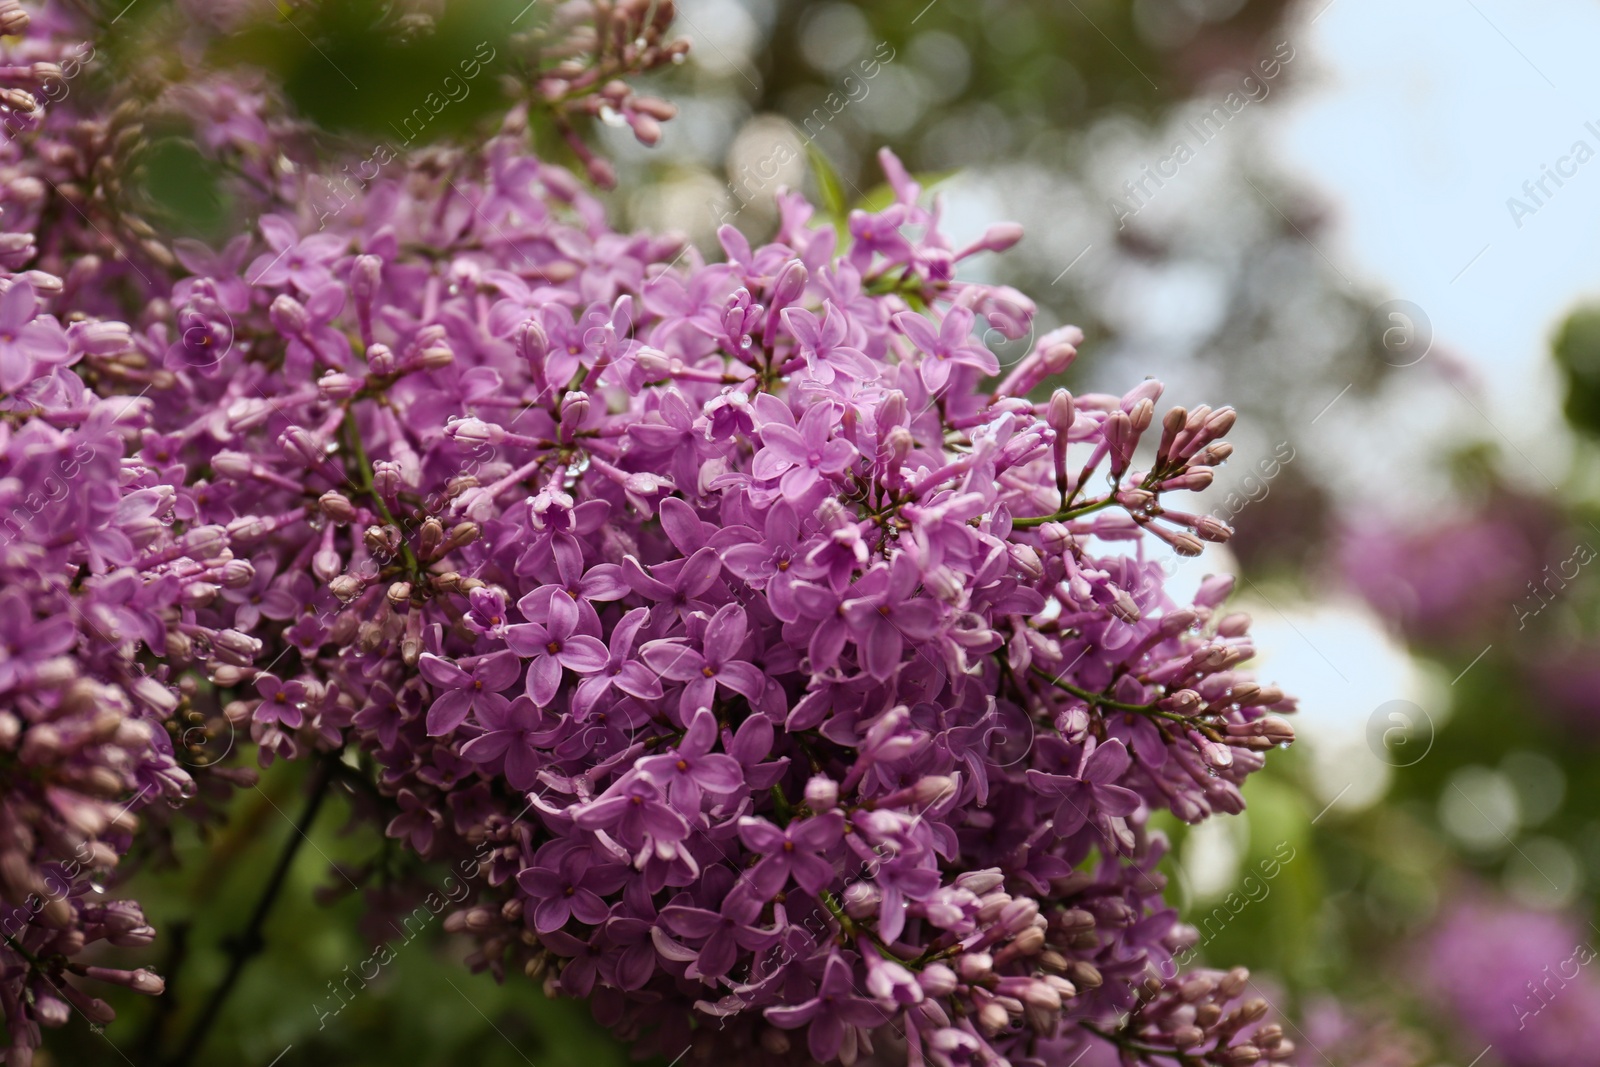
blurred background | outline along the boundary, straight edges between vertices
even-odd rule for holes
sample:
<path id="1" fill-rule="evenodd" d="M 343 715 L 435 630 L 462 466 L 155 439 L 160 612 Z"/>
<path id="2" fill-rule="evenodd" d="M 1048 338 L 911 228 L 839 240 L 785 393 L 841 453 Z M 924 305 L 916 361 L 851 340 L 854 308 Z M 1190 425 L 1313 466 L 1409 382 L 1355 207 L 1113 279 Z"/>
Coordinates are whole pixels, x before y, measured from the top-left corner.
<path id="1" fill-rule="evenodd" d="M 1172 832 L 1175 897 L 1201 934 L 1201 961 L 1257 969 L 1310 1064 L 1548 1067 L 1594 1062 L 1600 1036 L 1595 890 L 1600 874 L 1600 477 L 1594 440 L 1600 426 L 1600 124 L 1600 75 L 1587 50 L 1600 35 L 1600 7 L 1542 0 L 1309 0 L 680 0 L 680 30 L 695 43 L 689 61 L 650 79 L 682 112 L 650 150 L 623 128 L 596 131 L 623 175 L 611 207 L 629 225 L 683 232 L 712 255 L 724 223 L 764 240 L 776 226 L 773 193 L 787 185 L 837 209 L 881 196 L 876 150 L 889 145 L 939 197 L 957 241 L 1003 218 L 1024 223 L 1029 236 L 1011 255 L 974 264 L 1038 302 L 1040 331 L 1074 321 L 1088 337 L 1065 385 L 1121 392 L 1132 377 L 1158 376 L 1174 403 L 1238 406 L 1237 452 L 1202 506 L 1238 528 L 1232 545 L 1170 568 L 1180 591 L 1214 570 L 1239 572 L 1238 602 L 1255 616 L 1262 676 L 1301 696 L 1300 741 L 1250 781 L 1248 813 Z M 434 921 L 371 975 L 372 909 L 332 890 L 327 864 L 385 862 L 383 842 L 324 813 L 212 1048 L 220 1064 L 622 1064 L 627 1056 L 573 1004 L 546 1002 L 531 983 L 496 984 L 443 961 L 459 953 Z M 218 943 L 247 916 L 253 884 L 289 834 L 301 768 L 279 766 L 238 799 L 233 826 L 215 835 L 176 829 L 170 847 L 199 864 L 179 879 L 151 859 L 137 889 L 193 995 L 222 973 Z M 342 110 L 326 84 L 292 77 L 315 66 L 300 41 L 245 9 L 228 59 L 287 70 L 291 95 L 336 133 L 360 139 L 371 117 Z M 143 1041 L 176 1022 L 141 1000 L 56 1062 L 138 1062 Z M 208 203 L 180 136 L 142 164 L 183 203 Z M 517 3 L 474 8 L 459 33 L 510 38 Z M 363 43 L 331 24 L 305 38 L 360 53 Z M 481 98 L 433 134 L 471 131 Z M 204 233 L 206 211 L 192 207 L 173 224 Z M 1004 362 L 1029 349 L 992 334 Z"/>

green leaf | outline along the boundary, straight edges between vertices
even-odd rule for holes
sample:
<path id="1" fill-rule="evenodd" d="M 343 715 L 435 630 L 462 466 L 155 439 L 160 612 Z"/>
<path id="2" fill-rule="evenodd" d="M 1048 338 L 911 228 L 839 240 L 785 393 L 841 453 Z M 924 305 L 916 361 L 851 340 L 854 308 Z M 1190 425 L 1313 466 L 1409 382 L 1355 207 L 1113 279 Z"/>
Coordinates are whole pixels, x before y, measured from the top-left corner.
<path id="1" fill-rule="evenodd" d="M 837 171 L 827 157 L 814 143 L 807 142 L 806 152 L 818 185 L 822 209 L 831 224 L 842 229 L 848 214 L 842 183 Z"/>

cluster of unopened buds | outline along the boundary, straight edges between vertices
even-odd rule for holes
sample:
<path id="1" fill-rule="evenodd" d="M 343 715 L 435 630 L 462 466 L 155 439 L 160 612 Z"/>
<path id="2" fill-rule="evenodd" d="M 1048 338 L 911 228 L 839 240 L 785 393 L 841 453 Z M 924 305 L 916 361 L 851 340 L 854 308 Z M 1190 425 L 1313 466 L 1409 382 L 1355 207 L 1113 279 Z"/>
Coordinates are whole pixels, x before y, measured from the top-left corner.
<path id="1" fill-rule="evenodd" d="M 472 896 L 447 924 L 478 939 L 475 967 L 541 977 L 549 993 L 589 997 L 597 1016 L 643 1049 L 772 1063 L 857 1062 L 880 1048 L 917 1066 L 1051 1062 L 1098 1042 L 1137 1057 L 1234 1067 L 1291 1053 L 1232 973 L 1180 975 L 1173 958 L 1193 941 L 1163 897 L 1159 808 L 1190 822 L 1243 808 L 1239 785 L 1293 731 L 1276 715 L 1293 701 L 1248 677 L 1248 617 L 1221 610 L 1232 580 L 1208 577 L 1191 605 L 1171 600 L 1156 542 L 1187 556 L 1230 532 L 1214 519 L 1166 507 L 1166 493 L 1203 489 L 1228 455 L 1232 410 L 1172 409 L 1154 430 L 1161 385 L 1147 380 L 1125 395 L 1038 393 L 1074 361 L 1080 332 L 1045 333 L 1006 374 L 979 332 L 1030 337 L 1034 306 L 1017 291 L 958 279 L 964 261 L 1020 239 L 1009 225 L 957 249 L 898 160 L 882 156 L 895 202 L 819 227 L 803 197 L 782 193 L 780 233 L 759 248 L 725 227 L 722 262 L 708 263 L 676 239 L 615 233 L 570 173 L 531 157 L 512 134 L 372 183 L 358 209 L 313 220 L 290 190 L 221 253 L 184 244 L 169 264 L 81 258 L 104 237 L 63 224 L 0 295 L 0 486 L 11 520 L 3 553 L 45 644 L 8 633 L 0 658 L 0 794 L 28 882 L 0 881 L 7 903 L 25 905 L 64 845 L 91 849 L 67 897 L 98 900 L 89 876 L 127 847 L 139 805 L 240 773 L 212 765 L 218 736 L 253 740 L 260 760 L 344 758 L 386 799 L 387 834 L 469 876 Z M 45 907 L 0 948 L 0 991 L 18 1064 L 55 1019 L 27 989 L 69 987 L 76 953 L 47 939 L 113 929 L 89 904 Z M 655 48 L 666 25 L 643 5 L 605 6 L 601 23 Z M 34 801 L 32 768 L 57 767 L 81 799 Z M 111 277 L 132 292 L 119 323 L 105 306 Z M 7 147 L 12 184 L 40 166 Z M 106 698 L 84 713 L 86 684 Z"/>
<path id="2" fill-rule="evenodd" d="M 547 23 L 529 31 L 527 37 L 541 59 L 536 88 L 544 105 L 551 110 L 564 139 L 583 163 L 590 179 L 606 189 L 615 185 L 616 173 L 610 162 L 595 154 L 567 120 L 568 115 L 588 115 L 611 125 L 629 127 L 641 144 L 653 146 L 661 140 L 662 123 L 676 116 L 675 104 L 636 92 L 625 76 L 684 61 L 689 50 L 689 40 L 670 36 L 677 10 L 672 0 L 589 0 L 556 6 Z"/>
<path id="3" fill-rule="evenodd" d="M 1270 1011 L 1268 1000 L 1259 996 L 1244 997 L 1251 986 L 1249 972 L 1241 967 L 1229 971 L 1195 970 L 1170 983 L 1149 977 L 1139 986 L 1143 997 L 1115 1034 L 1089 1028 L 1132 1056 L 1150 1055 L 1175 1060 L 1182 1065 L 1212 1064 L 1218 1067 L 1249 1067 L 1254 1064 L 1289 1062 L 1298 1050 L 1279 1023 L 1266 1021 Z"/>

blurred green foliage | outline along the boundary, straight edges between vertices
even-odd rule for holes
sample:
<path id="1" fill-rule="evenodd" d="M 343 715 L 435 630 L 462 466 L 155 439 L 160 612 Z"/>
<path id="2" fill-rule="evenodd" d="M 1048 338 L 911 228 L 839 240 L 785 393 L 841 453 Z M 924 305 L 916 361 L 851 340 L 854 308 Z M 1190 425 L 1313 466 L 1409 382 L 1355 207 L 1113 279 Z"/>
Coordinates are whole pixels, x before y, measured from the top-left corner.
<path id="1" fill-rule="evenodd" d="M 224 182 L 221 168 L 197 147 L 189 131 L 175 123 L 140 144 L 131 158 L 129 186 L 143 208 L 142 215 L 169 233 L 222 243 L 233 233 L 237 214 Z"/>
<path id="2" fill-rule="evenodd" d="M 1592 435 L 1600 435 L 1600 307 L 1591 306 L 1577 310 L 1565 320 L 1554 341 L 1554 355 L 1566 381 L 1566 410 L 1567 419 L 1577 428 Z"/>
<path id="3" fill-rule="evenodd" d="M 298 112 L 331 131 L 422 143 L 474 129 L 484 118 L 503 112 L 507 100 L 497 84 L 497 75 L 509 69 L 512 30 L 528 30 L 548 14 L 548 5 L 515 0 L 455 0 L 445 5 L 427 33 L 394 32 L 392 5 L 384 0 L 339 0 L 295 15 L 283 4 L 278 18 L 264 18 L 219 41 L 214 56 L 223 63 L 249 63 L 271 71 Z"/>

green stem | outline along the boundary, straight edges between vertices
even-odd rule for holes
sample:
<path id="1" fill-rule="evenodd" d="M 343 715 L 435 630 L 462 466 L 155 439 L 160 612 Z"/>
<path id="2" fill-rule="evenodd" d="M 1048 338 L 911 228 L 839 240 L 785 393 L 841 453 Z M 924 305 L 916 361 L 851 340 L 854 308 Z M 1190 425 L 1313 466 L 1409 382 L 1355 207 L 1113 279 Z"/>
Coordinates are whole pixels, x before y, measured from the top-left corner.
<path id="1" fill-rule="evenodd" d="M 839 923 L 846 934 L 864 934 L 884 956 L 904 966 L 912 967 L 916 961 L 905 960 L 890 949 L 872 929 L 857 922 L 848 915 L 830 891 L 824 891 L 822 895 L 822 903 Z"/>
<path id="2" fill-rule="evenodd" d="M 42 974 L 47 970 L 43 963 L 38 957 L 15 940 L 9 935 L 0 934 L 8 946 L 24 958 L 34 970 Z"/>
<path id="3" fill-rule="evenodd" d="M 1097 693 L 1078 687 L 1054 677 L 1038 667 L 1033 667 L 1033 672 L 1038 676 L 1047 680 L 1053 685 L 1094 705 L 1132 712 L 1151 714 L 1187 722 L 1186 718 L 1159 709 L 1153 704 L 1138 705 L 1117 701 L 1102 693 Z"/>
<path id="4" fill-rule="evenodd" d="M 1012 519 L 1013 528 L 1029 528 L 1041 526 L 1045 523 L 1067 521 L 1102 510 L 1115 502 L 1112 495 L 1098 501 L 1075 508 L 1064 508 L 1051 515 Z"/>

